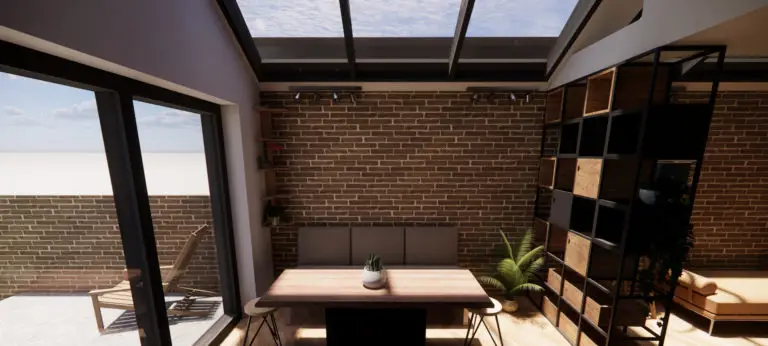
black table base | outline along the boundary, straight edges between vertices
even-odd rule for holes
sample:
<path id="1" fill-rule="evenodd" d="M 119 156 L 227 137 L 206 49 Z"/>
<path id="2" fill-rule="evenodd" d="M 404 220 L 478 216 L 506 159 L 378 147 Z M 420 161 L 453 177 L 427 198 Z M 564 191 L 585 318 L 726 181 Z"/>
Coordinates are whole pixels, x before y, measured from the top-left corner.
<path id="1" fill-rule="evenodd" d="M 426 344 L 426 309 L 387 309 L 325 308 L 326 324 L 326 340 L 328 346 L 349 345 L 385 345 L 422 346 Z"/>

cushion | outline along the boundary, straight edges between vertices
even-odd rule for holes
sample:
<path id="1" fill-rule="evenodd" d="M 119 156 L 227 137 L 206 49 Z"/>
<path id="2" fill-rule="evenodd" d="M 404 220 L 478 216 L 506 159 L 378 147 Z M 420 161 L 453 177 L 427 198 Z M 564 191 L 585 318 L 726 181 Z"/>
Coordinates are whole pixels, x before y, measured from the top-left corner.
<path id="1" fill-rule="evenodd" d="M 716 282 L 718 287 L 715 294 L 706 296 L 696 291 L 691 295 L 687 287 L 678 287 L 675 292 L 676 296 L 693 304 L 711 313 L 719 315 L 768 315 L 768 292 L 765 288 L 768 284 L 768 271 L 700 271 L 696 274 L 707 277 Z"/>
<path id="2" fill-rule="evenodd" d="M 405 230 L 405 264 L 410 265 L 428 265 L 455 266 L 458 262 L 457 256 L 458 248 L 458 232 L 457 228 L 451 227 L 407 227 Z"/>
<path id="3" fill-rule="evenodd" d="M 298 265 L 302 266 L 311 265 L 331 266 L 346 265 L 350 265 L 350 229 L 347 227 L 302 227 L 298 229 Z"/>
<path id="4" fill-rule="evenodd" d="M 687 270 L 684 270 L 678 281 L 680 286 L 693 289 L 693 291 L 697 292 L 705 296 L 712 295 L 716 293 L 718 287 L 715 281 L 707 277 L 702 276 Z"/>
<path id="5" fill-rule="evenodd" d="M 400 265 L 404 263 L 404 228 L 400 227 L 353 227 L 351 231 L 352 264 L 363 266 L 370 253 L 376 254 L 380 257 L 384 266 L 393 265 Z"/>

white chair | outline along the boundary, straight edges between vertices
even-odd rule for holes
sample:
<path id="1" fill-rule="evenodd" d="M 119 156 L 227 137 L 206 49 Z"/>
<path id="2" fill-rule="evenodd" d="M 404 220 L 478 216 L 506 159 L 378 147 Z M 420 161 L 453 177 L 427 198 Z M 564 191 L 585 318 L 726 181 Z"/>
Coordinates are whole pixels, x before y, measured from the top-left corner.
<path id="1" fill-rule="evenodd" d="M 266 324 L 276 345 L 282 346 L 277 323 L 273 313 L 278 309 L 269 307 L 257 307 L 256 305 L 260 298 L 256 298 L 246 303 L 244 310 L 245 314 L 248 315 L 248 320 L 244 336 L 242 345 L 245 346 L 248 339 L 248 333 L 251 323 L 252 318 L 257 318 L 261 317 L 262 321 L 248 345 L 252 345 L 256 339 L 262 327 Z"/>
<path id="2" fill-rule="evenodd" d="M 493 307 L 480 309 L 468 309 L 469 315 L 469 321 L 466 335 L 464 345 L 467 346 L 471 345 L 471 341 L 474 339 L 476 334 L 479 329 L 481 324 L 485 327 L 494 345 L 497 345 L 493 335 L 484 320 L 485 317 L 494 316 L 499 334 L 498 336 L 501 346 L 503 346 L 503 339 L 499 321 L 498 315 L 502 310 L 502 306 L 500 302 L 494 298 L 490 298 L 493 304 Z M 476 322 L 477 326 L 473 326 Z M 470 338 L 470 331 L 472 331 Z"/>

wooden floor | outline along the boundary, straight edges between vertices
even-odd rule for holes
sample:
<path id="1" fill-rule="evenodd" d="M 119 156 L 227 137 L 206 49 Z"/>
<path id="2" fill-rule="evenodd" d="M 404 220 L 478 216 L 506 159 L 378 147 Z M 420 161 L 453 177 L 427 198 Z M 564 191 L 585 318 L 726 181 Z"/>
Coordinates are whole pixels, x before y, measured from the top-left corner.
<path id="1" fill-rule="evenodd" d="M 715 328 L 716 337 L 707 335 L 708 320 L 682 311 L 678 314 L 673 314 L 665 344 L 669 346 L 745 346 L 768 345 L 768 323 L 727 323 L 717 324 Z M 520 311 L 512 315 L 504 313 L 499 317 L 505 346 L 531 345 L 542 346 L 569 346 L 569 344 L 549 322 L 527 299 L 520 299 Z M 279 317 L 280 333 L 284 345 L 325 345 L 325 330 L 321 328 L 304 328 L 287 325 Z M 437 346 L 462 345 L 466 332 L 465 328 L 430 328 L 427 332 L 427 344 Z M 231 346 L 241 345 L 246 322 L 243 320 L 220 345 Z M 472 345 L 477 346 L 494 345 L 488 334 L 482 326 Z M 263 346 L 274 345 L 265 326 L 253 345 Z M 485 320 L 494 336 L 498 336 L 498 331 L 492 318 Z M 258 324 L 254 320 L 249 338 Z M 645 343 L 641 345 L 654 345 L 654 343 Z"/>

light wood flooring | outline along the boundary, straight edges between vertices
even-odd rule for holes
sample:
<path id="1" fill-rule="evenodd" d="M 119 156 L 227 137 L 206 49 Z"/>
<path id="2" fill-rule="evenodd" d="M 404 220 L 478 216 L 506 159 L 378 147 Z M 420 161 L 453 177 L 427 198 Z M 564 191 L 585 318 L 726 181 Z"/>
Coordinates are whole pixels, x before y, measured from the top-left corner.
<path id="1" fill-rule="evenodd" d="M 715 327 L 715 336 L 707 336 L 708 321 L 691 313 L 680 311 L 671 316 L 671 321 L 665 345 L 672 346 L 750 346 L 762 345 L 768 346 L 768 323 L 718 323 Z M 540 346 L 569 346 L 569 344 L 544 316 L 526 299 L 520 299 L 520 310 L 513 315 L 504 313 L 500 316 L 501 328 L 505 346 L 535 345 Z M 299 326 L 285 324 L 282 317 L 278 313 L 281 337 L 284 345 L 300 345 L 315 346 L 325 345 L 325 330 L 321 328 L 303 328 Z M 427 332 L 427 344 L 437 346 L 462 345 L 466 331 L 464 328 L 430 328 Z M 237 346 L 241 345 L 247 319 L 241 322 L 220 345 Z M 477 346 L 494 345 L 488 334 L 482 326 L 472 345 Z M 253 345 L 263 346 L 274 345 L 265 326 Z M 498 335 L 498 331 L 492 318 L 487 318 L 486 322 L 494 335 Z M 250 337 L 260 321 L 253 320 Z M 641 345 L 654 345 L 654 343 L 645 343 Z"/>

